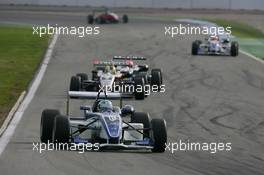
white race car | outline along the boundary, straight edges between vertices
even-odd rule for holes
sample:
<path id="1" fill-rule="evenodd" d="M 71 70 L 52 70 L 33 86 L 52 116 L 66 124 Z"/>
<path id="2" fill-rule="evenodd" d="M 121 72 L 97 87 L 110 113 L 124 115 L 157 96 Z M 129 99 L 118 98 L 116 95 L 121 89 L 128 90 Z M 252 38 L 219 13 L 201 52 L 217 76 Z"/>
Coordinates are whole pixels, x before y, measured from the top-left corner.
<path id="1" fill-rule="evenodd" d="M 197 40 L 192 43 L 192 55 L 218 55 L 235 56 L 233 57 L 238 56 L 239 50 L 239 44 L 235 41 L 230 42 L 230 37 L 227 35 L 220 35 L 216 36 L 210 36 L 210 37 L 205 39 L 205 42 L 200 41 L 202 40 Z"/>
<path id="2" fill-rule="evenodd" d="M 131 98 L 136 97 L 134 98 L 138 100 L 142 100 L 146 97 L 145 90 L 145 83 L 144 79 L 140 74 L 132 79 L 128 79 L 124 78 L 123 74 L 120 70 L 116 70 L 115 66 L 111 65 L 114 63 L 111 61 L 96 61 L 93 65 L 97 68 L 93 72 L 92 79 L 88 79 L 88 75 L 85 73 L 79 73 L 71 77 L 70 87 L 70 91 L 84 91 L 89 92 L 90 95 L 96 97 L 98 90 L 102 90 L 106 91 L 108 95 L 120 96 L 124 98 Z M 141 91 L 133 90 L 137 87 L 142 87 Z M 124 64 L 128 64 L 124 62 L 120 62 L 119 65 Z M 120 88 L 118 89 L 115 88 Z"/>

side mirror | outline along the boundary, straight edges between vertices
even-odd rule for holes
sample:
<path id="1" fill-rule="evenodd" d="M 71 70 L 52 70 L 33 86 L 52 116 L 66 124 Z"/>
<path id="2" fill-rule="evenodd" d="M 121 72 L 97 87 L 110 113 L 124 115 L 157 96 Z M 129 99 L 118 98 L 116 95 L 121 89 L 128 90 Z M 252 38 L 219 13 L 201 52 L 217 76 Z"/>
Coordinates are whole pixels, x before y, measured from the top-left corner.
<path id="1" fill-rule="evenodd" d="M 134 107 L 130 105 L 125 105 L 121 110 L 122 115 L 126 115 L 131 114 L 135 112 Z"/>

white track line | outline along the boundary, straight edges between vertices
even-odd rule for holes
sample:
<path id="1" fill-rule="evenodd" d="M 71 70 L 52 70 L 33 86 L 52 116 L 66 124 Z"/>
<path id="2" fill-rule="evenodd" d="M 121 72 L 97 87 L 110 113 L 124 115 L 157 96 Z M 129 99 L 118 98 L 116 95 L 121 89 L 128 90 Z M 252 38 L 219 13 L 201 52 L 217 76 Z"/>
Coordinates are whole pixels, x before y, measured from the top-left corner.
<path id="1" fill-rule="evenodd" d="M 12 120 L 0 139 L 0 155 L 1 155 L 9 142 L 15 130 L 23 115 L 29 104 L 33 98 L 40 83 L 44 75 L 52 55 L 53 49 L 57 40 L 58 36 L 59 35 L 55 34 L 46 52 L 45 56 L 38 73 L 37 74 L 26 96 L 18 109 L 14 115 L 13 119 Z"/>
<path id="2" fill-rule="evenodd" d="M 256 57 L 253 55 L 245 51 L 240 49 L 239 52 L 257 61 L 263 64 L 264 64 L 264 60 L 263 60 L 260 58 Z"/>
<path id="3" fill-rule="evenodd" d="M 0 138 L 8 126 L 14 115 L 17 110 L 22 102 L 26 94 L 26 91 L 23 91 L 16 102 L 14 106 L 13 106 L 5 120 L 0 129 Z"/>

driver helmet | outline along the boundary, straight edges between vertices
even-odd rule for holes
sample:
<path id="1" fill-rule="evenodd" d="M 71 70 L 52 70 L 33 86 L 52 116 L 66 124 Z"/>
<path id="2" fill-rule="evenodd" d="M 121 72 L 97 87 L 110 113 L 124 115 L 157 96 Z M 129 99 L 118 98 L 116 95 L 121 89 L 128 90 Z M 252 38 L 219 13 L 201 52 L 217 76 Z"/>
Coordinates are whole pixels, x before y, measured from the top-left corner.
<path id="1" fill-rule="evenodd" d="M 104 70 L 105 73 L 109 73 L 110 71 L 110 66 L 106 66 Z"/>
<path id="2" fill-rule="evenodd" d="M 113 64 L 111 67 L 111 69 L 113 74 L 116 74 L 116 68 Z"/>
<path id="3" fill-rule="evenodd" d="M 211 40 L 214 41 L 218 41 L 219 40 L 218 36 L 211 36 Z"/>
<path id="4" fill-rule="evenodd" d="M 97 109 L 99 112 L 106 111 L 112 111 L 113 110 L 113 106 L 111 101 L 107 100 L 101 100 L 98 104 Z"/>

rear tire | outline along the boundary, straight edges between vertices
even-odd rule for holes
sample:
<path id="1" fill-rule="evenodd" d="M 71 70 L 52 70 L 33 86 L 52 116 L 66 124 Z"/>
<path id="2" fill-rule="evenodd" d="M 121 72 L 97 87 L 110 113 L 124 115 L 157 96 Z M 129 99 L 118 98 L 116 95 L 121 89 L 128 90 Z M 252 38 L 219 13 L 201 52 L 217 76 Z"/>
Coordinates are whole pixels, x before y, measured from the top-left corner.
<path id="1" fill-rule="evenodd" d="M 75 75 L 78 77 L 80 77 L 81 81 L 81 83 L 84 81 L 88 80 L 88 75 L 85 73 L 79 73 Z"/>
<path id="2" fill-rule="evenodd" d="M 40 138 L 41 142 L 46 143 L 49 141 L 50 142 L 52 142 L 52 133 L 54 122 L 55 117 L 58 115 L 60 115 L 60 112 L 58 110 L 50 109 L 44 109 L 41 116 L 40 131 Z"/>
<path id="3" fill-rule="evenodd" d="M 94 16 L 93 15 L 89 15 L 88 14 L 87 19 L 88 24 L 93 24 L 94 22 Z"/>
<path id="4" fill-rule="evenodd" d="M 128 17 L 125 13 L 122 18 L 123 19 L 123 23 L 128 23 Z"/>
<path id="5" fill-rule="evenodd" d="M 160 82 L 162 86 L 163 82 L 163 78 L 161 69 L 157 68 L 154 69 L 153 70 L 152 68 L 151 73 L 155 71 L 161 72 L 160 73 L 160 77 L 161 81 Z"/>
<path id="6" fill-rule="evenodd" d="M 70 85 L 70 91 L 80 91 L 81 86 L 81 82 L 80 77 L 76 76 L 72 76 L 71 78 Z"/>
<path id="7" fill-rule="evenodd" d="M 193 42 L 192 45 L 192 55 L 198 55 L 199 48 L 201 43 L 201 41 L 197 40 Z"/>
<path id="8" fill-rule="evenodd" d="M 131 123 L 142 123 L 144 127 L 144 129 L 146 128 L 150 128 L 150 125 L 151 119 L 148 113 L 138 112 L 134 112 L 131 117 Z M 145 130 L 143 131 L 144 135 L 144 138 L 147 137 L 151 136 L 150 135 L 150 130 Z"/>
<path id="9" fill-rule="evenodd" d="M 152 69 L 151 74 L 151 86 L 155 86 L 154 85 L 158 87 L 158 91 L 160 91 L 162 83 L 161 72 L 161 71 L 154 70 L 154 72 Z"/>
<path id="10" fill-rule="evenodd" d="M 238 56 L 239 50 L 239 46 L 238 42 L 233 41 L 231 44 L 231 56 L 235 57 Z"/>
<path id="11" fill-rule="evenodd" d="M 95 81 L 99 80 L 98 76 L 97 75 L 98 72 L 94 70 L 92 72 L 92 80 Z"/>
<path id="12" fill-rule="evenodd" d="M 166 147 L 167 138 L 167 134 L 166 123 L 164 119 L 153 119 L 151 120 L 152 134 L 152 138 L 154 142 L 154 149 L 153 147 L 152 152 L 164 152 Z"/>
<path id="13" fill-rule="evenodd" d="M 54 123 L 52 135 L 52 139 L 54 143 L 68 143 L 70 138 L 70 126 L 68 118 L 66 116 L 58 115 L 57 115 L 54 121 Z"/>
<path id="14" fill-rule="evenodd" d="M 84 73 L 79 73 L 75 75 L 78 77 L 80 77 L 80 86 L 83 90 L 84 86 L 83 88 L 83 82 L 87 80 L 88 80 L 88 75 Z"/>
<path id="15" fill-rule="evenodd" d="M 145 97 L 145 88 L 144 90 L 145 84 L 144 80 L 141 76 L 137 76 L 136 78 L 135 76 L 134 83 L 135 93 L 134 91 L 135 99 L 137 100 L 143 100 Z M 137 89 L 138 89 L 142 90 L 138 92 Z"/>

